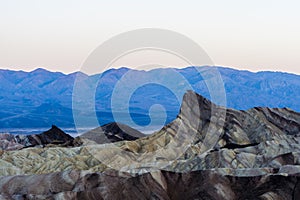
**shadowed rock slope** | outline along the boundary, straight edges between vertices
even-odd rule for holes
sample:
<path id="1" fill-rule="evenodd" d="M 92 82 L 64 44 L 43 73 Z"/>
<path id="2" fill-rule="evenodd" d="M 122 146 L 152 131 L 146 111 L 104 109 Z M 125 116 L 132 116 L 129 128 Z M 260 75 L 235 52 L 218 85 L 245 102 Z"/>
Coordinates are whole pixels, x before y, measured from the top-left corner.
<path id="1" fill-rule="evenodd" d="M 188 91 L 184 96 L 180 112 L 175 120 L 152 135 L 132 141 L 122 141 L 111 144 L 99 144 L 68 148 L 57 147 L 53 148 L 28 148 L 17 151 L 2 151 L 0 161 L 1 169 L 0 190 L 4 199 L 6 195 L 16 198 L 35 198 L 96 199 L 203 199 L 299 199 L 300 149 L 300 114 L 288 109 L 255 108 L 243 111 L 228 109 L 216 105 L 192 91 Z M 38 184 L 39 188 L 32 185 Z"/>
<path id="2" fill-rule="evenodd" d="M 53 145 L 67 145 L 72 143 L 73 141 L 73 137 L 65 133 L 60 129 L 54 125 L 52 125 L 52 128 L 40 134 L 24 135 L 2 134 L 0 134 L 0 149 L 3 150 L 15 150 L 30 147 L 37 147 L 37 146 L 41 147 Z"/>
<path id="3" fill-rule="evenodd" d="M 113 122 L 94 129 L 83 134 L 77 138 L 78 140 L 83 139 L 87 139 L 96 142 L 97 144 L 101 144 L 115 142 L 122 141 L 126 140 L 127 141 L 135 140 L 140 138 L 145 137 L 145 135 L 137 130 L 130 127 L 124 124 Z"/>

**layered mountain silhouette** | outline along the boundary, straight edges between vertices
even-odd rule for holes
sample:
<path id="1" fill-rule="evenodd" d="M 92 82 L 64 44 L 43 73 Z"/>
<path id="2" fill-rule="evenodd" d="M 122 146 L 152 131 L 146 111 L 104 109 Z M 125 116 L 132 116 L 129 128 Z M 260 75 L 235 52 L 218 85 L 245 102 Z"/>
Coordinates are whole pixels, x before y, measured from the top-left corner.
<path id="1" fill-rule="evenodd" d="M 127 101 L 129 101 L 129 108 L 130 116 L 136 124 L 143 126 L 150 123 L 149 110 L 152 105 L 156 104 L 160 104 L 165 108 L 167 116 L 166 124 L 174 120 L 180 108 L 180 103 L 182 96 L 176 98 L 175 94 L 180 93 L 189 84 L 191 89 L 209 99 L 211 98 L 205 83 L 200 72 L 210 71 L 213 68 L 218 70 L 223 80 L 226 93 L 226 107 L 245 110 L 255 107 L 259 107 L 282 108 L 286 107 L 300 112 L 300 76 L 292 74 L 277 72 L 261 72 L 255 73 L 219 67 L 189 67 L 182 69 L 156 69 L 148 71 L 136 70 L 132 70 L 127 68 L 111 69 L 99 74 L 89 76 L 80 72 L 76 72 L 68 75 L 57 72 L 52 72 L 42 69 L 38 69 L 31 72 L 0 70 L 0 128 L 48 127 L 54 124 L 60 127 L 74 127 L 72 104 L 73 87 L 75 79 L 79 81 L 83 91 L 91 89 L 93 85 L 97 85 L 95 93 L 95 105 L 93 105 L 98 118 L 99 124 L 102 125 L 115 121 L 112 111 L 112 96 L 117 84 L 123 76 L 130 73 L 130 82 L 134 85 L 139 86 Z M 143 80 L 164 81 L 167 85 L 172 85 L 172 89 L 165 85 L 151 84 L 139 85 Z M 81 113 L 85 118 L 89 118 L 90 114 L 84 112 L 86 108 L 79 108 Z M 170 74 L 178 74 L 178 76 L 170 78 Z M 126 123 L 126 120 L 122 121 L 118 120 L 121 123 Z M 86 124 L 90 121 L 86 119 Z"/>
<path id="2" fill-rule="evenodd" d="M 54 125 L 52 125 L 51 129 L 39 134 L 26 135 L 4 134 L 0 134 L 0 150 L 16 150 L 31 147 L 39 147 L 52 146 L 50 145 L 57 146 L 61 146 L 72 145 L 74 139 L 70 136 Z"/>
<path id="3" fill-rule="evenodd" d="M 5 134 L 0 134 L 0 150 L 10 151 L 13 150 L 17 150 L 30 147 L 36 147 L 34 148 L 43 147 L 72 147 L 93 144 L 99 144 L 112 143 L 120 141 L 129 141 L 138 139 L 147 136 L 137 130 L 130 127 L 126 125 L 119 123 L 113 122 L 91 130 L 79 136 L 74 138 L 63 131 L 54 125 L 48 130 L 39 134 L 33 134 L 29 135 L 23 134 L 24 135 L 4 133 Z"/>
<path id="4" fill-rule="evenodd" d="M 183 199 L 247 199 L 300 199 L 300 113 L 287 108 L 277 108 L 257 107 L 246 110 L 238 110 L 224 107 L 213 103 L 206 98 L 192 91 L 187 91 L 183 98 L 179 113 L 175 119 L 160 130 L 149 136 L 130 141 L 122 141 L 104 144 L 87 144 L 77 147 L 61 147 L 27 148 L 16 151 L 1 151 L 1 167 L 0 190 L 3 198 L 34 198 L 93 199 L 105 198 L 112 199 Z M 115 135 L 122 135 L 121 130 L 113 127 L 117 124 L 107 125 L 107 130 L 120 130 Z"/>

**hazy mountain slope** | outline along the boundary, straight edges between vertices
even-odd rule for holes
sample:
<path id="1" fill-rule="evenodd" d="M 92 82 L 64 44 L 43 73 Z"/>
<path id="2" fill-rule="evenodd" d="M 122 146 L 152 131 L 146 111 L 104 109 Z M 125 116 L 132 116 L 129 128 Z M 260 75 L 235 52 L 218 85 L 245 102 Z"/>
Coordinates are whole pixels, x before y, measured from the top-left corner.
<path id="1" fill-rule="evenodd" d="M 52 124 L 56 124 L 61 127 L 67 127 L 74 126 L 73 118 L 70 114 L 72 107 L 72 99 L 74 79 L 79 78 L 84 91 L 89 89 L 95 84 L 99 85 L 96 89 L 95 98 L 96 105 L 94 105 L 101 125 L 114 121 L 111 111 L 111 98 L 116 85 L 123 75 L 130 72 L 130 79 L 133 86 L 143 80 L 164 81 L 164 83 L 175 86 L 171 90 L 165 85 L 150 84 L 142 85 L 136 90 L 128 100 L 130 104 L 129 110 L 132 114 L 133 120 L 140 125 L 145 125 L 150 123 L 150 119 L 147 115 L 150 107 L 154 104 L 160 104 L 167 110 L 167 124 L 175 118 L 179 110 L 181 96 L 178 100 L 174 94 L 181 93 L 184 88 L 182 81 L 174 77 L 170 77 L 170 74 L 178 74 L 185 78 L 193 90 L 209 99 L 211 98 L 202 77 L 194 67 L 180 69 L 157 69 L 149 71 L 144 71 L 130 70 L 127 68 L 111 69 L 101 74 L 90 76 L 80 73 L 74 73 L 67 75 L 55 72 L 51 72 L 41 69 L 30 72 L 0 70 L 0 127 L 46 127 Z M 300 76 L 292 74 L 277 72 L 263 72 L 255 73 L 219 67 L 218 69 L 223 79 L 226 92 L 227 106 L 232 108 L 245 110 L 255 106 L 272 107 L 287 107 L 300 112 Z M 62 116 L 55 117 L 47 111 L 54 110 Z M 36 108 L 46 106 L 50 107 L 42 111 Z M 200 70 L 209 70 L 209 67 L 201 67 Z M 128 86 L 125 85 L 124 91 L 129 90 Z M 13 123 L 15 119 L 18 123 Z M 43 120 L 34 120 L 40 118 Z M 117 97 L 122 99 L 122 96 Z"/>

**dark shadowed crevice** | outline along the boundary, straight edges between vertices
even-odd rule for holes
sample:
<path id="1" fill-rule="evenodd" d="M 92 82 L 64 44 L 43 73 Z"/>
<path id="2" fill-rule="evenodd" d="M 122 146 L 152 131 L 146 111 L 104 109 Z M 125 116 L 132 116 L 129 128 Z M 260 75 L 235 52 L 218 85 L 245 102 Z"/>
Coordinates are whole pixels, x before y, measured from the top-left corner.
<path id="1" fill-rule="evenodd" d="M 255 146 L 259 145 L 259 143 L 255 143 L 247 144 L 244 145 L 232 143 L 229 143 L 224 146 L 220 148 L 222 149 L 227 148 L 227 149 L 231 149 L 244 148 L 248 147 Z"/>

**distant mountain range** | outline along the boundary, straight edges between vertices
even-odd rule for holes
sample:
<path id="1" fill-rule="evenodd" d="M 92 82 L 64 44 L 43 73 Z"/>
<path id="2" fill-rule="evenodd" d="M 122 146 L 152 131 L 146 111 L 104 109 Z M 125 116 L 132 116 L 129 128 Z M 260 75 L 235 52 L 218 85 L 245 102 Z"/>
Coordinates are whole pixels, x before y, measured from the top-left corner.
<path id="1" fill-rule="evenodd" d="M 31 72 L 4 70 L 0 70 L 0 128 L 48 127 L 54 124 L 60 127 L 73 127 L 74 125 L 72 106 L 72 100 L 73 88 L 75 79 L 80 80 L 82 86 L 85 91 L 97 84 L 95 95 L 95 107 L 100 125 L 115 121 L 112 112 L 111 101 L 114 90 L 122 76 L 130 71 L 130 78 L 131 84 L 139 86 L 132 94 L 129 99 L 124 99 L 124 101 L 129 101 L 129 109 L 131 117 L 138 125 L 147 125 L 151 120 L 148 115 L 150 107 L 155 104 L 160 104 L 165 108 L 167 116 L 166 124 L 175 119 L 179 110 L 181 99 L 176 98 L 177 93 L 184 93 L 185 86 L 181 79 L 176 76 L 171 76 L 174 72 L 182 76 L 193 90 L 207 98 L 210 99 L 210 95 L 203 79 L 197 70 L 210 70 L 212 67 L 188 67 L 183 69 L 156 69 L 148 71 L 138 70 L 132 70 L 127 68 L 111 69 L 99 74 L 89 76 L 80 72 L 76 72 L 68 75 L 58 72 L 51 72 L 44 69 L 37 69 Z M 220 67 L 214 67 L 219 71 L 223 80 L 226 93 L 227 107 L 232 108 L 245 110 L 254 107 L 276 107 L 280 108 L 287 107 L 300 112 L 300 75 L 278 72 L 260 72 L 256 73 Z M 162 85 L 149 83 L 144 85 L 139 84 L 144 80 L 163 80 L 168 85 L 173 85 L 172 89 Z M 89 113 L 84 113 L 84 107 L 82 115 L 88 117 Z M 126 93 L 127 89 L 126 84 L 122 91 Z M 120 105 L 120 112 L 125 111 Z M 121 92 L 119 98 L 123 98 Z"/>

